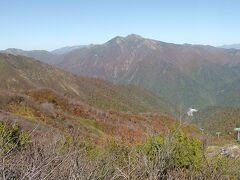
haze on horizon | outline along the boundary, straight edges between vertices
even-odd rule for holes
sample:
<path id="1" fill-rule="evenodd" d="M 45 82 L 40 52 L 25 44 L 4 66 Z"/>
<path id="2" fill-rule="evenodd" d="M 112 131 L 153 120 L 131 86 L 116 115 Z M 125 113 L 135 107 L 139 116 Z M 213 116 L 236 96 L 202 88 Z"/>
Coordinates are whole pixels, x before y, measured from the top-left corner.
<path id="1" fill-rule="evenodd" d="M 49 1 L 45 0 L 39 1 L 23 0 L 21 1 L 14 0 L 10 1 L 0 1 L 0 5 L 1 9 L 0 13 L 1 27 L 0 34 L 1 42 L 0 49 L 13 48 L 18 48 L 27 50 L 38 49 L 52 50 L 63 46 L 82 45 L 94 43 L 94 44 L 103 43 L 116 36 L 125 36 L 132 33 L 141 35 L 141 36 L 162 41 L 175 43 L 206 44 L 216 46 L 228 44 L 236 44 L 240 43 L 240 24 L 237 22 L 240 17 L 240 2 L 236 0 L 225 0 L 221 1 L 213 0 L 198 0 L 194 1 L 188 0 L 184 0 L 180 1 L 176 0 L 163 1 L 151 0 L 140 1 L 134 0 L 130 1 L 124 0 L 118 0 L 114 1 L 108 0 L 95 1 L 91 0 L 87 1 L 79 0 L 65 0 L 59 1 L 55 0 Z"/>

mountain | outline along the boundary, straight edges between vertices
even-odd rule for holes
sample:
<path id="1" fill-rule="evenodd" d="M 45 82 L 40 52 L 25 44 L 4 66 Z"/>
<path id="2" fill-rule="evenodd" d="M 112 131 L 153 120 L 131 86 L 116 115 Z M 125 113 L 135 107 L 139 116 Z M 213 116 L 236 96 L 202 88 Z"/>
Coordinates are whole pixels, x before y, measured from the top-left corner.
<path id="1" fill-rule="evenodd" d="M 115 85 L 109 82 L 94 78 L 88 78 L 77 76 L 54 67 L 40 62 L 32 58 L 28 58 L 24 56 L 17 56 L 9 54 L 0 54 L 0 89 L 2 89 L 19 92 L 33 89 L 50 88 L 68 97 L 75 98 L 90 105 L 103 109 L 111 109 L 121 111 L 144 112 L 165 112 L 169 113 L 172 112 L 172 106 L 165 100 L 145 90 L 137 88 L 133 86 Z"/>
<path id="2" fill-rule="evenodd" d="M 57 57 L 53 54 L 50 52 L 43 50 L 35 50 L 27 51 L 19 49 L 11 48 L 7 49 L 2 51 L 0 51 L 1 53 L 5 53 L 9 54 L 25 56 L 34 58 L 41 61 L 45 63 L 52 64 L 53 64 L 53 61 L 55 61 Z"/>
<path id="3" fill-rule="evenodd" d="M 133 34 L 126 37 L 116 37 L 109 41 L 103 44 L 75 50 L 60 57 L 58 61 L 54 65 L 79 75 L 102 78 L 118 84 L 132 84 L 150 90 L 160 96 L 165 98 L 170 102 L 178 106 L 202 108 L 207 106 L 216 104 L 218 101 L 216 95 L 222 90 L 224 86 L 237 80 L 240 76 L 240 51 L 233 49 L 216 48 L 211 46 L 193 45 L 185 44 L 181 45 L 163 42 L 145 38 Z"/>
<path id="4" fill-rule="evenodd" d="M 240 49 L 240 44 L 230 44 L 232 45 L 227 45 L 219 46 L 220 48 L 231 49 Z"/>
<path id="5" fill-rule="evenodd" d="M 11 48 L 4 50 L 0 51 L 2 53 L 17 55 L 25 56 L 27 57 L 31 57 L 45 63 L 49 64 L 53 64 L 57 63 L 58 59 L 63 55 L 69 53 L 74 50 L 83 48 L 87 48 L 92 46 L 94 45 L 80 45 L 78 46 L 68 46 L 53 50 L 54 51 L 38 50 L 32 50 L 28 51 L 20 49 L 12 48 Z"/>
<path id="6" fill-rule="evenodd" d="M 93 45 L 81 45 L 77 46 L 68 46 L 53 50 L 52 52 L 51 50 L 51 53 L 60 55 L 68 53 L 74 50 L 84 48 L 90 47 Z"/>

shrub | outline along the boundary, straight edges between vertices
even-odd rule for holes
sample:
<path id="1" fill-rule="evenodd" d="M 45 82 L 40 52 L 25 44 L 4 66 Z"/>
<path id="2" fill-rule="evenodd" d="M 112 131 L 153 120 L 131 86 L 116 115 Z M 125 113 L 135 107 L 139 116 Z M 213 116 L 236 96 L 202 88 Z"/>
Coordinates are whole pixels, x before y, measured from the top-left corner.
<path id="1" fill-rule="evenodd" d="M 161 135 L 150 137 L 142 147 L 143 151 L 147 156 L 149 160 L 153 160 L 160 157 L 156 157 L 156 156 L 160 156 L 166 160 L 170 162 L 169 166 L 177 167 L 182 168 L 192 168 L 197 169 L 201 166 L 203 159 L 202 143 L 199 140 L 192 138 L 189 137 L 182 132 L 178 132 L 174 133 L 173 131 L 172 135 L 166 136 L 165 137 Z"/>
<path id="2" fill-rule="evenodd" d="M 101 148 L 89 140 L 84 140 L 86 141 L 80 142 L 80 148 L 85 151 L 88 156 L 91 157 L 97 157 L 101 155 L 102 155 L 103 152 Z"/>
<path id="3" fill-rule="evenodd" d="M 22 146 L 30 142 L 30 136 L 27 132 L 23 131 L 21 131 L 20 127 L 16 124 L 8 124 L 1 122 L 0 123 L 0 155 L 2 155 Z"/>
<path id="4" fill-rule="evenodd" d="M 174 137 L 173 144 L 174 148 L 173 149 L 173 157 L 174 163 L 179 167 L 190 168 L 196 168 L 196 169 L 200 168 L 201 165 L 203 160 L 203 155 L 202 144 L 198 139 L 192 138 L 187 137 L 183 132 L 177 132 Z"/>
<path id="5" fill-rule="evenodd" d="M 234 159 L 221 156 L 209 158 L 203 161 L 201 143 L 196 139 L 188 137 L 180 131 L 167 136 L 160 136 L 150 137 L 145 144 L 136 147 L 112 142 L 105 148 L 105 153 L 101 156 L 96 156 L 98 147 L 90 141 L 84 141 L 79 149 L 79 144 L 75 142 L 71 136 L 67 136 L 56 144 L 46 144 L 32 143 L 28 146 L 12 153 L 4 162 L 0 161 L 1 170 L 0 177 L 7 179 L 237 179 L 240 177 L 239 170 L 239 160 Z M 55 148 L 61 145 L 66 149 L 65 153 L 58 153 L 58 149 Z M 199 166 L 199 170 L 193 169 Z M 92 155 L 90 159 L 88 155 Z"/>
<path id="6" fill-rule="evenodd" d="M 143 146 L 143 150 L 146 155 L 150 158 L 152 158 L 157 155 L 159 151 L 161 151 L 162 148 L 164 143 L 164 137 L 160 135 L 159 136 L 155 136 L 148 138 L 146 142 Z"/>

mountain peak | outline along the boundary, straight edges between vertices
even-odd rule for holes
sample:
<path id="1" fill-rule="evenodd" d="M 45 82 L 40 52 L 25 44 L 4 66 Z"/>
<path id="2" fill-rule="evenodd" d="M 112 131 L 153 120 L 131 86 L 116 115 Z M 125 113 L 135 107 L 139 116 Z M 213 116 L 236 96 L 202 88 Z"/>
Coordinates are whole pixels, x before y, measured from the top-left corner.
<path id="1" fill-rule="evenodd" d="M 126 35 L 126 39 L 145 39 L 141 36 L 136 34 L 131 34 L 127 36 Z"/>
<path id="2" fill-rule="evenodd" d="M 118 36 L 115 37 L 107 42 L 107 43 L 111 43 L 112 44 L 113 43 L 120 44 L 124 41 L 124 37 Z"/>
<path id="3" fill-rule="evenodd" d="M 23 52 L 23 50 L 21 49 L 13 48 L 9 48 L 5 50 L 2 50 L 8 53 L 12 53 Z"/>
<path id="4" fill-rule="evenodd" d="M 131 34 L 124 37 L 120 36 L 118 36 L 115 37 L 109 41 L 108 42 L 120 44 L 127 41 L 137 41 L 145 39 L 139 35 L 135 34 Z"/>

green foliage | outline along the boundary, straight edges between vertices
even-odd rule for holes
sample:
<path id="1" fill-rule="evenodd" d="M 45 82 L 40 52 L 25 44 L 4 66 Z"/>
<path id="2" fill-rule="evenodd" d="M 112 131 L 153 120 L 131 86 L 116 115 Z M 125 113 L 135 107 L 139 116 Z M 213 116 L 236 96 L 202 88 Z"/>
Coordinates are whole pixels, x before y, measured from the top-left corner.
<path id="1" fill-rule="evenodd" d="M 69 136 L 65 136 L 59 140 L 58 145 L 58 150 L 60 154 L 64 154 L 64 153 L 68 152 L 73 145 L 73 137 L 68 135 Z"/>
<path id="2" fill-rule="evenodd" d="M 20 145 L 24 145 L 31 142 L 31 138 L 29 133 L 25 131 L 22 131 L 19 136 L 20 141 Z"/>
<path id="3" fill-rule="evenodd" d="M 183 132 L 177 132 L 174 138 L 173 145 L 174 147 L 173 152 L 173 156 L 174 162 L 177 166 L 187 168 L 191 167 L 195 168 L 199 168 L 201 166 L 203 159 L 202 143 L 199 140 L 192 138 L 187 137 Z"/>
<path id="4" fill-rule="evenodd" d="M 34 120 L 37 117 L 34 114 L 34 109 L 31 107 L 27 105 L 23 104 L 8 104 L 10 105 L 6 106 L 6 108 L 8 111 L 26 118 Z"/>
<path id="5" fill-rule="evenodd" d="M 57 145 L 58 153 L 61 153 L 59 154 L 63 155 L 69 152 L 75 148 L 78 147 L 78 149 L 83 150 L 89 158 L 90 157 L 96 157 L 100 156 L 103 152 L 102 149 L 95 144 L 91 141 L 89 140 L 79 141 L 79 139 L 74 137 L 70 135 L 65 135 L 67 136 L 64 136 L 59 140 Z"/>
<path id="6" fill-rule="evenodd" d="M 107 149 L 106 155 L 109 156 L 111 156 L 114 160 L 116 165 L 117 164 L 119 166 L 124 166 L 124 165 L 126 162 L 129 157 L 130 159 L 130 152 L 132 149 L 126 145 L 117 143 L 117 142 L 114 141 L 110 143 L 106 149 Z M 131 158 L 134 158 L 133 154 L 132 156 L 131 154 Z"/>
<path id="7" fill-rule="evenodd" d="M 0 122 L 0 155 L 2 155 L 22 146 L 28 143 L 30 143 L 30 135 L 26 132 L 25 131 L 21 131 L 20 127 L 16 124 L 7 125 L 6 123 Z"/>
<path id="8" fill-rule="evenodd" d="M 161 135 L 157 136 L 155 136 L 148 138 L 147 142 L 144 144 L 143 148 L 144 154 L 145 152 L 147 156 L 151 158 L 152 158 L 158 154 L 155 153 L 159 153 L 157 152 L 161 151 L 162 147 L 164 143 L 164 137 Z"/>
<path id="9" fill-rule="evenodd" d="M 130 149 L 127 145 L 120 144 L 114 141 L 112 142 L 108 145 L 107 151 L 108 149 L 108 153 L 112 154 L 117 157 L 124 157 L 128 156 Z"/>
<path id="10" fill-rule="evenodd" d="M 230 166 L 231 161 L 232 160 L 228 158 L 228 157 L 220 155 L 216 156 L 214 156 L 211 160 L 214 165 L 214 170 L 217 171 L 224 170 L 228 169 L 229 164 Z"/>
<path id="11" fill-rule="evenodd" d="M 176 166 L 182 168 L 193 168 L 198 169 L 201 165 L 203 160 L 203 156 L 202 145 L 200 141 L 196 139 L 187 137 L 183 132 L 176 132 L 178 133 L 174 134 L 172 138 L 168 139 L 162 135 L 150 137 L 142 147 L 138 148 L 143 150 L 144 154 L 146 154 L 150 161 L 164 155 L 164 154 L 168 153 L 170 154 L 168 158 L 170 158 L 171 164 L 172 166 Z M 165 149 L 168 147 L 170 149 Z M 164 151 L 169 151 L 167 152 Z"/>
<path id="12" fill-rule="evenodd" d="M 101 155 L 102 155 L 103 152 L 102 149 L 95 144 L 89 140 L 85 140 L 85 141 L 80 143 L 80 148 L 84 150 L 87 154 L 89 157 L 97 157 Z"/>

